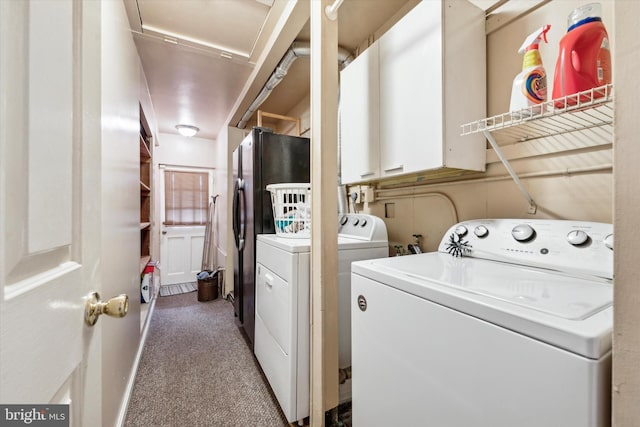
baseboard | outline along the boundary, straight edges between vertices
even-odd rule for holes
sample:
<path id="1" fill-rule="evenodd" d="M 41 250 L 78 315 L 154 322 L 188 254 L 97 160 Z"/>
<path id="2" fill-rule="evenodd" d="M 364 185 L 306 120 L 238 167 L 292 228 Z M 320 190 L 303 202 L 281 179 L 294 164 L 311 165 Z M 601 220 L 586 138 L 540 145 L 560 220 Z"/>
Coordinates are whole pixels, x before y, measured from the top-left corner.
<path id="1" fill-rule="evenodd" d="M 135 380 L 148 332 L 152 317 L 154 313 L 155 306 L 158 296 L 156 296 L 152 301 L 142 333 L 138 349 L 125 391 L 119 413 L 116 424 L 117 427 L 123 427 L 125 422 L 129 404 L 135 382 Z"/>

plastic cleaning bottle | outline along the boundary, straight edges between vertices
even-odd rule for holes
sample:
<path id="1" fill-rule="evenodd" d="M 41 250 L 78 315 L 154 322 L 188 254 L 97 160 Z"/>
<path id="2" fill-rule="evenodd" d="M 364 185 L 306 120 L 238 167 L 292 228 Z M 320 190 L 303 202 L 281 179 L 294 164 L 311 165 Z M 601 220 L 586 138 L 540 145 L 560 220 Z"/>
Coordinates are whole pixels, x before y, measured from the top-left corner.
<path id="1" fill-rule="evenodd" d="M 543 66 L 538 47 L 541 41 L 547 42 L 546 35 L 551 26 L 545 25 L 528 36 L 521 47 L 518 52 L 524 54 L 522 70 L 515 78 L 513 82 L 510 106 L 510 111 L 515 112 L 524 108 L 541 104 L 547 100 L 547 83 L 546 72 Z M 542 106 L 541 108 L 522 111 L 512 115 L 518 119 L 520 115 L 527 116 L 534 114 L 540 114 L 542 111 Z"/>
<path id="2" fill-rule="evenodd" d="M 601 7 L 599 3 L 592 3 L 575 9 L 568 17 L 567 22 L 568 28 L 567 32 L 560 41 L 559 54 L 556 64 L 552 96 L 553 100 L 611 83 L 611 58 L 608 35 L 601 18 Z M 559 108 L 564 108 L 564 102 L 555 102 L 554 105 Z M 576 104 L 576 99 L 570 99 L 566 104 L 571 105 Z M 594 94 L 596 98 L 603 94 Z M 589 100 L 587 96 L 583 101 Z"/>

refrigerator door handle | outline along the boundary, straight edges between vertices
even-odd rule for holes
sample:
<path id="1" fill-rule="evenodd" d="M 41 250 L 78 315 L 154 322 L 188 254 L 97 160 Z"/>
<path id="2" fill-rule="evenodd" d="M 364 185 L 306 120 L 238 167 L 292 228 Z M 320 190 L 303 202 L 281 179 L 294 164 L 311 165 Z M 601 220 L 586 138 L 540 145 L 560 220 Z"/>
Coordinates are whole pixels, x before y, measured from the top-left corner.
<path id="1" fill-rule="evenodd" d="M 239 213 L 238 217 L 239 221 L 238 248 L 240 252 L 244 249 L 246 234 L 246 221 L 247 217 L 246 208 L 246 197 L 242 180 L 239 180 Z"/>
<path id="2" fill-rule="evenodd" d="M 240 233 L 239 235 L 240 227 L 240 190 L 241 180 L 237 179 L 234 185 L 233 204 L 233 216 L 232 221 L 234 237 L 236 248 L 240 251 L 242 250 L 240 246 Z"/>

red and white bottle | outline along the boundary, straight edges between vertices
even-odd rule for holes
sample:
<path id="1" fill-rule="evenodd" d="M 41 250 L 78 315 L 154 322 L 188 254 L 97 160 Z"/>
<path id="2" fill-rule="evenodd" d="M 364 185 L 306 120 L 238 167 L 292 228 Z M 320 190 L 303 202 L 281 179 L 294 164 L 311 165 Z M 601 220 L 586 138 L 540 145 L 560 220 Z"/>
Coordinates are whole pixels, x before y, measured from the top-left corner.
<path id="1" fill-rule="evenodd" d="M 562 38 L 560 42 L 559 54 L 556 64 L 552 96 L 554 100 L 595 88 L 611 83 L 611 58 L 608 35 L 601 18 L 601 7 L 599 3 L 591 3 L 576 9 L 568 16 L 568 31 Z M 562 102 L 555 102 L 554 105 L 558 108 L 562 108 L 567 105 L 574 105 L 577 101 L 577 97 L 568 99 L 566 104 Z M 595 98 L 603 95 L 600 93 L 594 93 Z M 589 100 L 586 95 L 582 101 Z"/>

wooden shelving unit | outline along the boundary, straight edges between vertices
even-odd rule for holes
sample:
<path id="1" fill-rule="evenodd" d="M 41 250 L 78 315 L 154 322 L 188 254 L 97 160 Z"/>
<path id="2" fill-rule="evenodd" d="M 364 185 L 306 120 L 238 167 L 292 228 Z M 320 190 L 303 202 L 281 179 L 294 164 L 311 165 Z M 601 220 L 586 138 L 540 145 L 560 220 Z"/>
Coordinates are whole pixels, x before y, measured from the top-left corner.
<path id="1" fill-rule="evenodd" d="M 140 222 L 139 226 L 140 232 L 140 259 L 139 268 L 142 286 L 144 271 L 150 261 L 152 261 L 151 254 L 151 239 L 153 228 L 152 213 L 153 205 L 152 201 L 153 195 L 152 189 L 153 185 L 153 165 L 152 161 L 153 145 L 153 140 L 152 133 L 141 105 L 140 108 L 139 160 L 140 172 L 139 190 L 140 194 Z M 157 275 L 153 274 L 151 281 L 149 302 L 141 304 L 140 313 L 140 330 L 142 331 L 147 321 L 152 303 L 159 285 L 156 281 Z"/>
<path id="2" fill-rule="evenodd" d="M 150 258 L 151 250 L 151 235 L 152 225 L 151 221 L 152 193 L 152 145 L 152 135 L 142 108 L 140 108 L 140 133 L 139 142 L 140 164 L 140 243 L 141 241 L 140 254 L 141 258 L 140 262 L 141 274 Z"/>

